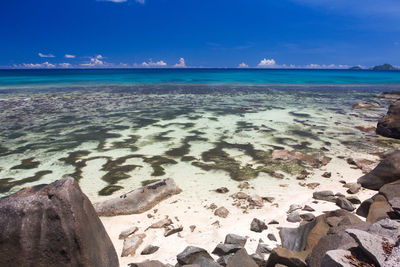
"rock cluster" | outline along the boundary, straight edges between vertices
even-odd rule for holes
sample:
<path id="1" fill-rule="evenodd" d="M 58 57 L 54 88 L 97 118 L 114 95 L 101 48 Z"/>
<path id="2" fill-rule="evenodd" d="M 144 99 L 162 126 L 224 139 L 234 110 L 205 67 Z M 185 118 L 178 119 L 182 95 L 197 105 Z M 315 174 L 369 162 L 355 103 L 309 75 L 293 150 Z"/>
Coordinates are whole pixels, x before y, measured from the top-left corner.
<path id="1" fill-rule="evenodd" d="M 383 136 L 393 138 L 400 139 L 400 100 L 398 100 L 394 102 L 394 103 L 390 105 L 387 113 L 385 117 L 380 120 L 377 125 L 376 133 Z"/>

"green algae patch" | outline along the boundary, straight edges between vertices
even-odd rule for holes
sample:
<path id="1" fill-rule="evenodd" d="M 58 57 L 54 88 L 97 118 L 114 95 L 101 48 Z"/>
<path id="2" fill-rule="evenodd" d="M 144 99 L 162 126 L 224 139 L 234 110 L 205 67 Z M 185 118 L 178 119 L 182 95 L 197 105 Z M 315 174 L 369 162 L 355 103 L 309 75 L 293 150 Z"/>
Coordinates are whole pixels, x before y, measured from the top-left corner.
<path id="1" fill-rule="evenodd" d="M 181 161 L 186 162 L 188 162 L 196 160 L 196 158 L 192 156 L 183 156 L 181 159 Z"/>
<path id="2" fill-rule="evenodd" d="M 107 173 L 101 179 L 112 185 L 113 184 L 114 184 L 121 180 L 126 179 L 131 177 L 128 173 L 132 171 L 141 166 L 137 165 L 125 165 L 121 166 L 118 166 L 114 168 Z"/>
<path id="3" fill-rule="evenodd" d="M 110 185 L 111 186 L 107 186 L 103 188 L 103 189 L 98 192 L 98 195 L 103 196 L 107 196 L 111 195 L 115 192 L 116 192 L 124 188 L 122 186 Z"/>
<path id="4" fill-rule="evenodd" d="M 32 169 L 37 168 L 40 164 L 40 162 L 38 161 L 34 161 L 34 160 L 33 156 L 32 158 L 25 159 L 21 161 L 21 164 L 14 166 L 11 168 L 12 170 L 19 169 Z"/>
<path id="5" fill-rule="evenodd" d="M 82 151 L 77 151 L 69 153 L 68 157 L 58 159 L 68 165 L 71 165 L 75 168 L 75 172 L 67 175 L 75 178 L 78 182 L 82 177 L 82 170 L 86 165 L 86 160 L 82 160 L 81 158 L 86 156 L 90 154 L 90 152 L 85 150 L 80 150 Z"/>
<path id="6" fill-rule="evenodd" d="M 156 141 L 162 142 L 164 141 L 168 141 L 172 140 L 172 137 L 168 137 L 167 135 L 175 131 L 173 130 L 167 130 L 169 131 L 165 131 L 158 134 L 153 137 L 153 140 Z"/>
<path id="7" fill-rule="evenodd" d="M 153 169 L 153 173 L 150 175 L 155 176 L 161 176 L 165 175 L 165 170 L 162 166 L 162 165 L 171 164 L 177 164 L 177 162 L 175 160 L 167 158 L 168 157 L 158 156 L 152 156 L 154 157 L 144 159 L 144 162 L 150 164 Z"/>
<path id="8" fill-rule="evenodd" d="M 277 171 L 282 171 L 291 174 L 297 174 L 306 168 L 300 164 L 302 163 L 297 160 L 273 160 L 271 151 L 255 150 L 252 144 L 232 144 L 221 140 L 220 142 L 216 143 L 216 147 L 202 153 L 202 158 L 203 162 L 198 161 L 192 162 L 192 165 L 200 168 L 206 171 L 217 170 L 225 171 L 230 175 L 231 179 L 238 181 L 248 180 L 256 178 L 261 172 L 271 174 Z M 242 166 L 241 162 L 237 161 L 222 149 L 225 148 L 233 148 L 241 150 L 246 155 L 252 158 L 254 163 L 261 166 L 254 168 L 252 164 L 249 164 Z"/>
<path id="9" fill-rule="evenodd" d="M 183 145 L 177 148 L 175 148 L 171 149 L 166 152 L 166 155 L 173 157 L 182 157 L 188 154 L 190 150 L 190 145 L 188 143 L 184 143 Z"/>
<path id="10" fill-rule="evenodd" d="M 161 179 L 151 179 L 149 180 L 145 180 L 141 182 L 142 187 L 143 186 L 146 186 L 153 183 L 161 181 Z"/>
<path id="11" fill-rule="evenodd" d="M 117 141 L 112 143 L 112 147 L 108 150 L 117 149 L 129 149 L 133 152 L 137 151 L 138 150 L 138 146 L 137 148 L 136 143 L 140 137 L 141 136 L 135 135 L 130 135 L 129 138 L 125 139 L 121 141 Z"/>
<path id="12" fill-rule="evenodd" d="M 4 154 L 8 152 L 9 150 L 9 149 L 1 145 L 0 146 L 0 154 Z"/>
<path id="13" fill-rule="evenodd" d="M 40 171 L 35 173 L 33 176 L 25 178 L 18 180 L 11 178 L 0 179 L 0 193 L 5 193 L 10 191 L 13 187 L 23 185 L 27 183 L 37 182 L 38 181 L 44 176 L 53 172 L 50 170 L 43 170 L 45 171 Z"/>

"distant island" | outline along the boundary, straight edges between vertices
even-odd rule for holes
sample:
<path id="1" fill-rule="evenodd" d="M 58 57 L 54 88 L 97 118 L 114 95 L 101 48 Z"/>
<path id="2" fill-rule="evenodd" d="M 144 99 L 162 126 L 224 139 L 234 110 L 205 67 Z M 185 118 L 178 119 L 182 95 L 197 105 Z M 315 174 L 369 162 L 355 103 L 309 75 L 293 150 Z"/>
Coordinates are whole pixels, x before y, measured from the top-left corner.
<path id="1" fill-rule="evenodd" d="M 363 69 L 359 66 L 354 66 L 349 68 L 351 70 L 359 70 Z"/>
<path id="2" fill-rule="evenodd" d="M 372 68 L 372 70 L 399 70 L 399 69 L 395 67 L 390 64 L 385 64 L 381 65 L 378 65 Z"/>

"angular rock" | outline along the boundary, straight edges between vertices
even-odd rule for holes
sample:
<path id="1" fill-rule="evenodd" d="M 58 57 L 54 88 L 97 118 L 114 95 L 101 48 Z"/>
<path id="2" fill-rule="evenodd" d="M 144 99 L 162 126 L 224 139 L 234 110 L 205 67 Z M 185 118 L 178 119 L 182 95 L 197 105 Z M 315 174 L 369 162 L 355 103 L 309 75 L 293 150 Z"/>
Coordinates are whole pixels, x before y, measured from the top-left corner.
<path id="1" fill-rule="evenodd" d="M 372 223 L 374 223 L 378 221 L 389 217 L 388 213 L 392 211 L 392 209 L 390 205 L 387 201 L 385 197 L 381 195 L 375 195 L 374 200 L 369 209 L 368 215 L 366 221 Z"/>
<path id="2" fill-rule="evenodd" d="M 296 223 L 301 221 L 301 219 L 300 215 L 298 211 L 295 211 L 291 213 L 287 216 L 287 221 L 289 222 Z"/>
<path id="3" fill-rule="evenodd" d="M 373 224 L 369 227 L 368 232 L 379 235 L 379 236 L 383 236 L 387 238 L 397 238 L 400 234 L 400 222 L 393 220 L 387 218 L 379 221 Z"/>
<path id="4" fill-rule="evenodd" d="M 183 231 L 183 227 L 181 225 L 180 227 L 171 229 L 166 231 L 164 235 L 166 237 L 167 237 L 176 233 Z"/>
<path id="5" fill-rule="evenodd" d="M 385 260 L 385 253 L 382 247 L 382 238 L 378 236 L 371 234 L 367 232 L 355 229 L 347 229 L 346 232 L 356 240 L 360 247 L 367 256 L 372 260 L 374 264 L 378 266 L 382 266 Z"/>
<path id="6" fill-rule="evenodd" d="M 135 235 L 128 238 L 124 240 L 124 242 L 121 257 L 134 256 L 138 247 L 143 243 L 143 239 L 147 236 L 144 234 L 138 234 L 140 235 Z"/>
<path id="7" fill-rule="evenodd" d="M 182 191 L 175 183 L 173 179 L 168 178 L 134 190 L 123 195 L 119 197 L 110 199 L 103 202 L 93 204 L 98 216 L 113 216 L 120 215 L 137 214 L 142 213 L 150 209 L 163 200 L 173 195 L 178 194 Z"/>
<path id="8" fill-rule="evenodd" d="M 352 184 L 347 184 L 345 185 L 349 185 L 348 188 L 347 193 L 352 194 L 357 194 L 360 190 L 361 189 L 361 185 L 356 183 Z"/>
<path id="9" fill-rule="evenodd" d="M 364 187 L 373 190 L 379 190 L 383 185 L 397 181 L 400 177 L 400 151 L 395 151 L 382 160 L 372 171 L 358 179 L 358 183 Z"/>
<path id="10" fill-rule="evenodd" d="M 263 207 L 264 205 L 263 200 L 260 196 L 256 195 L 254 195 L 252 196 L 247 199 L 250 205 L 258 207 Z"/>
<path id="11" fill-rule="evenodd" d="M 220 258 L 217 259 L 217 263 L 221 265 L 222 266 L 226 266 L 230 260 L 234 255 L 233 253 L 231 254 L 225 255 L 220 257 Z"/>
<path id="12" fill-rule="evenodd" d="M 272 225 L 279 224 L 279 222 L 275 220 L 271 220 L 268 224 L 268 225 Z"/>
<path id="13" fill-rule="evenodd" d="M 273 248 L 268 245 L 263 243 L 259 243 L 256 250 L 256 253 L 260 255 L 267 254 L 271 253 L 273 249 Z"/>
<path id="14" fill-rule="evenodd" d="M 340 197 L 336 199 L 336 205 L 345 210 L 350 211 L 354 211 L 355 209 L 355 208 L 351 202 L 345 198 L 341 197 Z"/>
<path id="15" fill-rule="evenodd" d="M 243 248 L 235 253 L 235 254 L 229 261 L 227 265 L 227 267 L 245 267 L 243 266 L 250 267 L 258 267 L 258 266 L 251 256 L 248 255 L 246 250 Z"/>
<path id="16" fill-rule="evenodd" d="M 395 198 L 396 198 L 400 197 L 400 182 L 395 182 L 387 184 L 386 184 L 379 189 L 379 193 L 384 196 L 389 201 Z"/>
<path id="17" fill-rule="evenodd" d="M 398 100 L 394 102 L 394 103 L 390 105 L 387 113 L 385 117 L 380 120 L 379 120 L 376 131 L 377 134 L 387 137 L 392 138 L 400 139 L 400 101 Z"/>
<path id="18" fill-rule="evenodd" d="M 214 213 L 214 215 L 219 216 L 217 217 L 225 218 L 229 215 L 229 211 L 224 207 L 219 207 L 221 208 L 216 209 Z"/>
<path id="19" fill-rule="evenodd" d="M 303 219 L 305 221 L 311 221 L 315 219 L 315 215 L 314 215 L 311 213 L 303 213 L 305 214 L 300 214 L 301 219 Z"/>
<path id="20" fill-rule="evenodd" d="M 307 252 L 296 252 L 289 250 L 285 248 L 275 248 L 271 253 L 268 259 L 266 267 L 274 267 L 280 264 L 291 267 L 307 267 L 307 265 L 305 261 L 306 253 Z"/>
<path id="21" fill-rule="evenodd" d="M 307 238 L 309 234 L 315 226 L 316 224 L 316 220 L 313 221 L 299 226 L 300 227 L 294 228 L 287 228 L 285 227 L 281 228 L 279 233 L 281 238 L 282 246 L 290 250 L 297 251 L 302 251 L 306 248 Z"/>
<path id="22" fill-rule="evenodd" d="M 323 200 L 333 202 L 337 201 L 336 200 L 336 198 L 333 192 L 328 190 L 326 191 L 318 191 L 313 193 L 313 198 L 319 200 Z"/>
<path id="23" fill-rule="evenodd" d="M 256 232 L 262 232 L 264 230 L 268 229 L 268 226 L 262 221 L 256 218 L 254 218 L 251 223 L 250 230 Z"/>
<path id="24" fill-rule="evenodd" d="M 205 249 L 204 249 L 197 247 L 191 246 L 189 246 L 185 248 L 183 252 L 182 252 L 177 255 L 177 259 L 178 263 L 182 265 L 186 265 L 193 264 L 196 259 L 200 257 L 204 257 L 207 258 L 212 259 L 212 258 Z"/>
<path id="25" fill-rule="evenodd" d="M 214 254 L 220 256 L 226 255 L 229 254 L 234 253 L 239 250 L 242 249 L 242 246 L 238 244 L 225 244 L 221 243 L 216 246 L 217 247 L 213 250 L 212 254 Z"/>
<path id="26" fill-rule="evenodd" d="M 322 177 L 327 178 L 331 178 L 331 172 L 326 172 L 322 174 Z"/>
<path id="27" fill-rule="evenodd" d="M 356 214 L 362 217 L 366 218 L 368 215 L 370 207 L 373 202 L 373 200 L 374 199 L 370 198 L 361 203 L 361 204 L 358 208 L 356 212 Z"/>
<path id="28" fill-rule="evenodd" d="M 297 204 L 292 204 L 287 212 L 288 214 L 292 212 L 297 210 L 302 209 L 302 206 Z"/>
<path id="29" fill-rule="evenodd" d="M 340 249 L 336 250 L 331 250 L 326 253 L 321 262 L 321 266 L 328 267 L 354 267 L 353 265 L 349 263 L 349 260 L 345 257 L 351 255 L 351 252 L 346 250 Z"/>
<path id="30" fill-rule="evenodd" d="M 9 196 L 0 199 L 0 266 L 89 266 L 118 266 L 118 257 L 110 239 L 88 198 L 84 195 L 74 178 L 65 178 L 47 185 L 40 185 L 23 189 Z"/>
<path id="31" fill-rule="evenodd" d="M 163 219 L 154 223 L 148 227 L 148 229 L 150 228 L 154 229 L 163 228 L 167 226 L 172 225 L 172 223 L 173 223 L 171 219 L 167 218 Z"/>
<path id="32" fill-rule="evenodd" d="M 256 253 L 253 254 L 249 256 L 251 256 L 251 257 L 255 262 L 258 266 L 266 266 L 266 261 L 263 256 Z"/>
<path id="33" fill-rule="evenodd" d="M 245 246 L 247 239 L 247 237 L 243 237 L 238 235 L 232 234 L 227 234 L 225 238 L 225 244 L 237 244 L 243 247 Z"/>
<path id="34" fill-rule="evenodd" d="M 148 245 L 149 246 L 145 247 L 141 253 L 141 255 L 149 255 L 155 253 L 157 250 L 158 252 L 159 247 L 158 246 Z"/>
<path id="35" fill-rule="evenodd" d="M 268 239 L 272 241 L 275 241 L 276 243 L 277 240 L 274 234 L 273 233 L 269 233 L 267 236 Z"/>
<path id="36" fill-rule="evenodd" d="M 308 211 L 312 212 L 316 210 L 311 207 L 307 205 L 306 204 L 302 210 L 304 211 Z"/>
<path id="37" fill-rule="evenodd" d="M 138 227 L 134 226 L 129 228 L 128 229 L 121 232 L 119 236 L 119 239 L 125 239 L 129 237 L 131 235 L 138 231 Z"/>
<path id="38" fill-rule="evenodd" d="M 233 198 L 236 199 L 245 199 L 247 200 L 250 196 L 247 194 L 242 192 L 238 192 L 230 196 Z"/>
<path id="39" fill-rule="evenodd" d="M 222 193 L 223 194 L 229 192 L 229 189 L 225 187 L 222 187 L 215 190 L 217 193 Z"/>

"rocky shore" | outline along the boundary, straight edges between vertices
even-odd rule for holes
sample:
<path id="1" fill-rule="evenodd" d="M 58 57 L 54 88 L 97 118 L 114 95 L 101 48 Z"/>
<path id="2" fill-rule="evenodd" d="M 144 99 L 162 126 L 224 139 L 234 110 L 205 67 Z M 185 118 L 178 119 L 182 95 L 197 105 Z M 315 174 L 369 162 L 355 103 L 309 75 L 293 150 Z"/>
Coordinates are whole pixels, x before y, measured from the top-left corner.
<path id="1" fill-rule="evenodd" d="M 305 153 L 281 149 L 272 150 L 271 163 L 287 168 L 294 166 L 298 172 L 296 179 L 302 191 L 294 192 L 287 189 L 285 201 L 276 198 L 252 193 L 252 181 L 237 181 L 237 186 L 218 186 L 213 193 L 227 197 L 225 203 L 199 203 L 201 211 L 180 197 L 181 190 L 173 179 L 163 179 L 149 184 L 117 197 L 92 205 L 74 178 L 64 178 L 48 185 L 28 187 L 0 200 L 0 222 L 3 227 L 0 233 L 0 266 L 136 266 L 140 267 L 187 266 L 226 266 L 230 267 L 257 266 L 286 266 L 290 267 L 319 266 L 400 266 L 400 150 L 390 149 L 390 144 L 386 152 L 372 151 L 370 159 L 348 158 L 332 158 L 319 154 Z M 374 140 L 388 144 L 400 138 L 400 101 L 395 98 L 397 91 L 378 96 L 393 101 L 386 116 L 378 122 L 376 133 L 390 139 Z M 355 174 L 362 174 L 354 180 L 341 176 L 334 169 L 347 160 L 347 169 Z M 277 179 L 277 188 L 284 189 L 289 187 L 282 172 L 277 171 L 270 174 Z M 381 108 L 377 101 L 364 101 L 354 105 L 355 109 Z M 360 131 L 372 132 L 363 126 Z M 169 257 L 171 250 L 175 252 L 173 258 Z"/>

